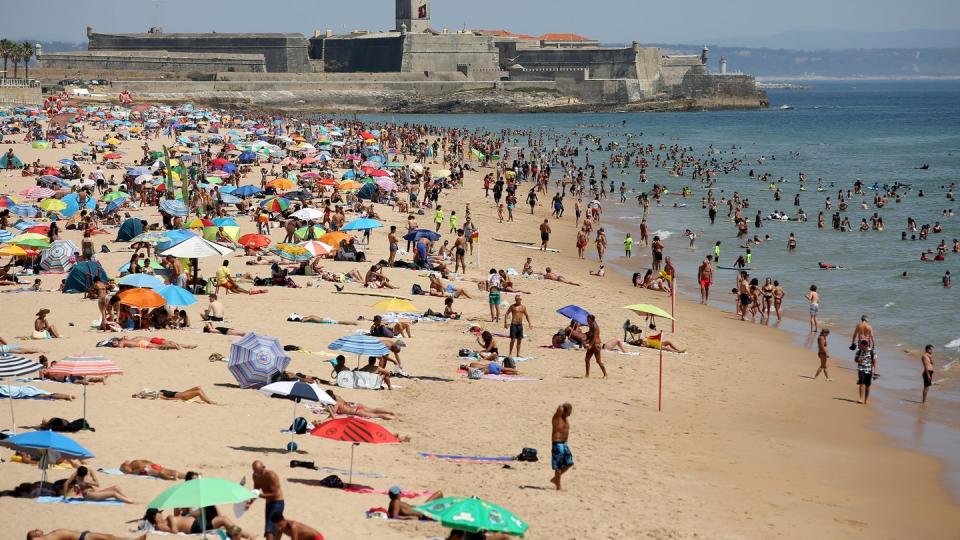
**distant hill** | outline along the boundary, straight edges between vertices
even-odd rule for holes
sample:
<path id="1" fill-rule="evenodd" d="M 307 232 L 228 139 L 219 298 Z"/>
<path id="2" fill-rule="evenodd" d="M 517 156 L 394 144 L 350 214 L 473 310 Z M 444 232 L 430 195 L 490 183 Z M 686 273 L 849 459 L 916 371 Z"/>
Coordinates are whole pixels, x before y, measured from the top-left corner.
<path id="1" fill-rule="evenodd" d="M 719 46 L 803 50 L 848 49 L 903 49 L 926 48 L 960 48 L 960 30 L 943 30 L 917 29 L 905 31 L 887 32 L 827 31 L 788 31 L 764 37 L 741 36 L 709 40 Z"/>

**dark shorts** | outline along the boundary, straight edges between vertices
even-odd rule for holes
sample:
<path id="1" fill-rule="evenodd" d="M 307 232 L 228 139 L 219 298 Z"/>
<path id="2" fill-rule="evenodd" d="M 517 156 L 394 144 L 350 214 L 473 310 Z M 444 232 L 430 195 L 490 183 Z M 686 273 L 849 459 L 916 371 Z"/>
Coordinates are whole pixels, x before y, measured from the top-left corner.
<path id="1" fill-rule="evenodd" d="M 924 388 L 932 386 L 933 382 L 933 370 L 929 371 L 925 370 L 922 374 L 923 384 Z"/>
<path id="2" fill-rule="evenodd" d="M 457 248 L 456 249 L 456 254 L 461 256 L 465 254 L 465 248 L 459 247 Z"/>
<path id="3" fill-rule="evenodd" d="M 390 244 L 389 249 L 390 252 L 392 253 L 398 251 L 399 248 L 397 244 Z"/>
<path id="4" fill-rule="evenodd" d="M 740 301 L 742 305 L 747 306 L 751 304 L 751 298 L 749 294 L 745 293 L 741 293 L 740 296 Z"/>
<path id="5" fill-rule="evenodd" d="M 873 376 L 872 371 L 858 370 L 858 379 L 857 384 L 860 385 L 870 386 L 872 382 Z"/>
<path id="6" fill-rule="evenodd" d="M 522 339 L 524 336 L 523 331 L 523 327 L 522 323 L 519 324 L 515 323 L 511 323 L 509 330 L 509 337 L 512 339 Z"/>
<path id="7" fill-rule="evenodd" d="M 161 390 L 160 392 L 163 397 L 169 399 L 174 399 L 176 396 L 176 392 L 167 390 Z"/>
<path id="8" fill-rule="evenodd" d="M 572 467 L 574 463 L 572 454 L 567 443 L 561 442 L 554 442 L 552 445 L 552 469 L 555 470 Z"/>
<path id="9" fill-rule="evenodd" d="M 549 240 L 549 233 L 541 233 L 541 240 L 545 242 Z"/>
<path id="10" fill-rule="evenodd" d="M 271 521 L 271 517 L 275 514 L 279 513 L 282 514 L 284 509 L 284 500 L 267 502 L 265 508 L 265 534 L 271 534 L 278 538 L 280 535 L 280 529 Z"/>

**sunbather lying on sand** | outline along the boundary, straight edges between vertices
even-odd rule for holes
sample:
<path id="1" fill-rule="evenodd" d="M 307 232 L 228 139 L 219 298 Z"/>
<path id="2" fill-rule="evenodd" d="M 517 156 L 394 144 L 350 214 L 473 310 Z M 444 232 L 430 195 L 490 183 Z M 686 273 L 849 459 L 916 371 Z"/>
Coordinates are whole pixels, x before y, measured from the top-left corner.
<path id="1" fill-rule="evenodd" d="M 331 390 L 326 390 L 327 394 L 336 401 L 336 405 L 331 405 L 326 408 L 331 417 L 333 417 L 338 414 L 345 415 L 352 415 L 367 418 L 379 418 L 387 420 L 395 419 L 396 414 L 384 409 L 374 408 L 368 407 L 358 403 L 353 403 L 347 402 L 338 396 Z"/>
<path id="2" fill-rule="evenodd" d="M 166 468 L 149 460 L 143 459 L 137 459 L 135 460 L 125 461 L 120 465 L 119 469 L 126 474 L 133 475 L 141 475 L 171 480 L 184 479 L 184 474 L 175 470 Z"/>
<path id="3" fill-rule="evenodd" d="M 448 289 L 439 278 L 431 274 L 429 277 L 430 282 L 429 291 L 430 296 L 444 297 L 448 296 L 452 298 L 471 298 L 467 292 L 462 288 L 456 288 L 451 286 L 449 291 Z"/>
<path id="4" fill-rule="evenodd" d="M 425 518 L 423 514 L 413 509 L 411 505 L 403 501 L 401 497 L 402 491 L 399 486 L 393 486 L 388 490 L 389 501 L 387 514 L 390 519 L 409 520 L 417 520 Z M 432 495 L 426 499 L 425 503 L 440 499 L 444 497 L 442 491 L 437 491 Z"/>
<path id="5" fill-rule="evenodd" d="M 328 324 L 355 326 L 359 323 L 352 321 L 340 321 L 316 315 L 300 315 L 296 313 L 292 313 L 287 319 L 288 322 L 301 322 L 305 323 Z"/>
<path id="6" fill-rule="evenodd" d="M 143 519 L 152 525 L 156 531 L 168 533 L 201 534 L 206 530 L 224 528 L 231 539 L 254 539 L 249 534 L 245 533 L 231 520 L 223 515 L 218 515 L 205 524 L 201 518 L 191 515 L 185 515 L 181 516 L 171 515 L 164 516 L 162 510 L 154 509 L 147 509 Z"/>
<path id="7" fill-rule="evenodd" d="M 144 336 L 133 336 L 129 337 L 116 337 L 97 344 L 99 346 L 117 348 L 134 348 L 164 350 L 196 349 L 197 345 L 180 344 L 164 338 L 156 337 L 151 338 Z"/>
<path id="8" fill-rule="evenodd" d="M 59 382 L 71 383 L 84 385 L 97 383 L 106 384 L 106 377 L 80 376 L 72 376 L 56 374 L 51 374 L 48 369 L 57 365 L 57 361 L 49 362 L 47 358 L 41 355 L 37 360 L 43 367 L 38 373 L 38 378 L 43 379 L 51 380 Z"/>
<path id="9" fill-rule="evenodd" d="M 46 352 L 41 350 L 10 343 L 0 337 L 0 355 L 13 354 L 36 354 Z"/>
<path id="10" fill-rule="evenodd" d="M 472 362 L 468 364 L 461 364 L 460 368 L 465 370 L 468 368 L 475 368 L 483 370 L 483 374 L 496 375 L 517 375 L 520 373 L 515 369 L 502 366 L 499 362 L 492 361 L 487 363 L 481 362 Z"/>
<path id="11" fill-rule="evenodd" d="M 67 529 L 57 529 L 45 534 L 43 530 L 39 529 L 35 529 L 28 532 L 26 536 L 27 540 L 129 540 L 125 537 L 114 536 L 110 534 L 87 531 L 78 531 Z M 137 536 L 135 540 L 146 540 L 147 534 Z"/>
<path id="12" fill-rule="evenodd" d="M 118 487 L 113 486 L 101 488 L 94 472 L 85 466 L 80 466 L 68 479 L 64 486 L 63 492 L 63 496 L 67 498 L 74 497 L 78 497 L 86 500 L 97 501 L 102 501 L 111 499 L 115 499 L 130 504 L 134 503 Z"/>
<path id="13" fill-rule="evenodd" d="M 645 339 L 641 337 L 625 342 L 619 339 L 604 344 L 603 348 L 607 350 L 619 350 L 622 352 L 627 352 L 624 348 L 624 343 L 635 346 L 658 350 L 662 347 L 663 350 L 676 353 L 685 353 L 686 349 L 680 349 L 671 342 L 664 339 L 659 340 L 651 339 Z"/>
<path id="14" fill-rule="evenodd" d="M 572 281 L 568 280 L 562 276 L 552 271 L 550 267 L 547 267 L 543 275 L 543 279 L 555 281 L 576 286 L 580 286 L 580 284 Z"/>
<path id="15" fill-rule="evenodd" d="M 180 392 L 165 390 L 153 391 L 147 390 L 143 390 L 131 396 L 135 398 L 189 401 L 195 398 L 199 398 L 203 403 L 214 404 L 200 387 L 194 387 Z"/>
<path id="16" fill-rule="evenodd" d="M 227 335 L 240 336 L 245 336 L 250 332 L 232 329 L 228 327 L 218 326 L 214 327 L 212 323 L 209 322 L 205 324 L 203 329 L 203 333 L 207 333 Z"/>

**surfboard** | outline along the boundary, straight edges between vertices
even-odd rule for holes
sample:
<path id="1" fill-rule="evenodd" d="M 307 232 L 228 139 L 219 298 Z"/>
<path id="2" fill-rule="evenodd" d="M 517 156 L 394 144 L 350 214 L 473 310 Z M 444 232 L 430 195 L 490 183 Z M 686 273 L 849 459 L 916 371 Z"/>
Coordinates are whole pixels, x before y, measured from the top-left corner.
<path id="1" fill-rule="evenodd" d="M 540 250 L 540 247 L 535 245 L 527 245 L 519 244 L 517 247 L 528 249 L 536 250 Z M 560 253 L 560 249 L 551 248 L 547 248 L 546 251 L 549 252 L 556 253 Z"/>

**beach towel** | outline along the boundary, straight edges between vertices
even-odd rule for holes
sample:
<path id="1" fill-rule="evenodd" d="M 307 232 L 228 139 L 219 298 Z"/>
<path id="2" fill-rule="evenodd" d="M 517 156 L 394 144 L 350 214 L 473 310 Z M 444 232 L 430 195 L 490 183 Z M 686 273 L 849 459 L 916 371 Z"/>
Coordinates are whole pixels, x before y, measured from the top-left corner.
<path id="1" fill-rule="evenodd" d="M 509 456 L 474 456 L 454 455 L 424 452 L 417 454 L 421 457 L 432 459 L 437 459 L 463 463 L 497 463 L 512 462 L 516 458 Z"/>
<path id="2" fill-rule="evenodd" d="M 95 501 L 76 498 L 70 498 L 47 496 L 35 498 L 37 503 L 45 504 L 60 503 L 77 505 L 78 504 L 109 506 L 121 506 L 125 504 L 121 501 L 115 500 Z"/>
<path id="3" fill-rule="evenodd" d="M 109 475 L 122 476 L 132 477 L 137 478 L 142 478 L 156 480 L 161 480 L 163 479 L 152 476 L 135 474 L 128 474 L 124 472 L 118 468 L 98 468 L 97 472 Z"/>
<path id="4" fill-rule="evenodd" d="M 500 375 L 484 374 L 481 379 L 490 380 L 494 380 L 502 382 L 536 381 L 543 380 L 538 378 L 520 376 L 499 374 Z M 468 371 L 464 370 L 458 370 L 457 373 L 462 377 L 468 377 Z"/>
<path id="5" fill-rule="evenodd" d="M 388 490 L 384 489 L 375 489 L 371 487 L 362 485 L 350 484 L 345 487 L 345 491 L 352 493 L 367 494 L 375 494 L 388 495 Z M 401 491 L 401 498 L 412 499 L 431 496 L 436 492 L 432 490 L 421 490 L 417 491 Z"/>

